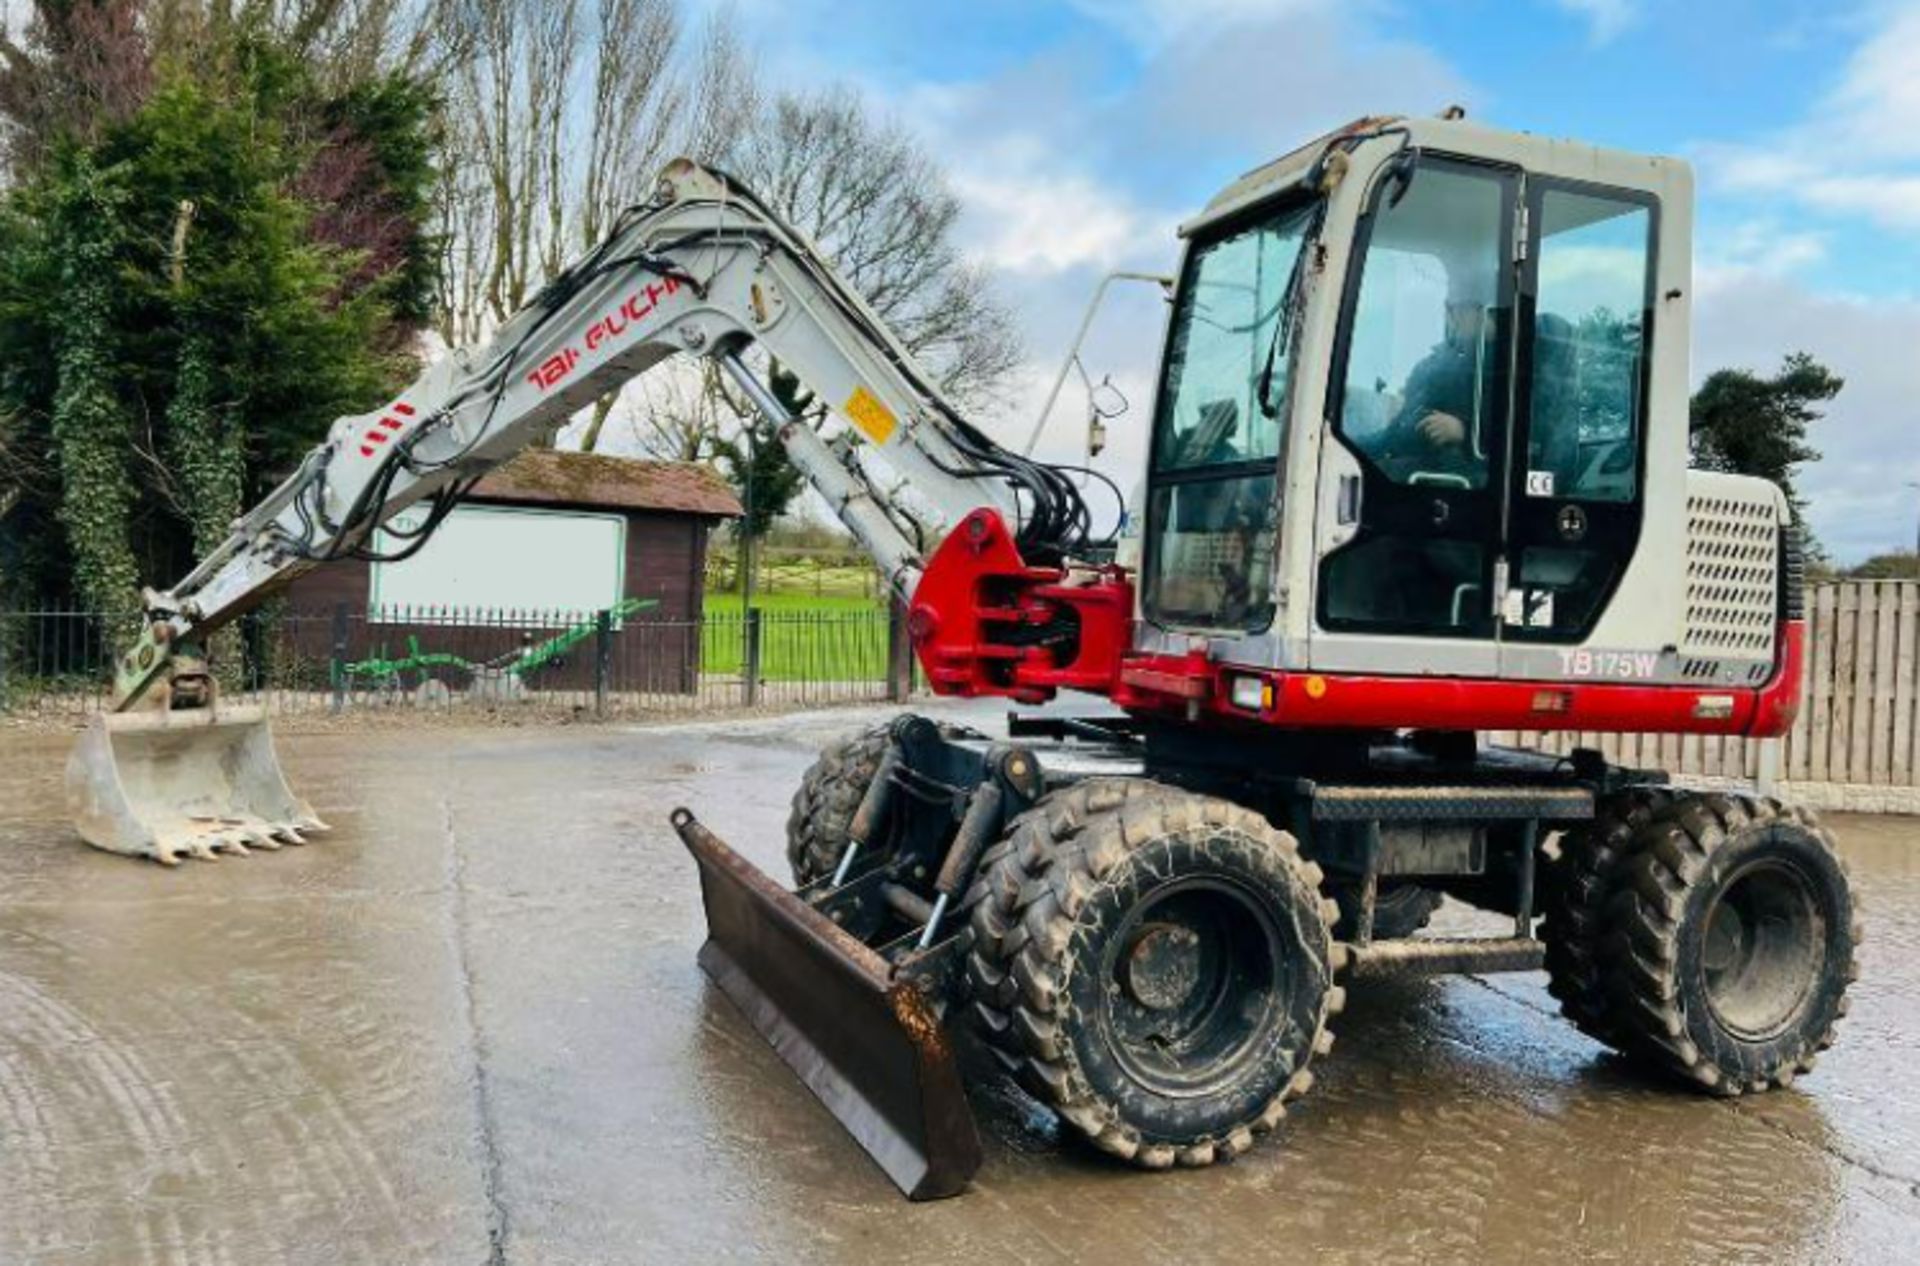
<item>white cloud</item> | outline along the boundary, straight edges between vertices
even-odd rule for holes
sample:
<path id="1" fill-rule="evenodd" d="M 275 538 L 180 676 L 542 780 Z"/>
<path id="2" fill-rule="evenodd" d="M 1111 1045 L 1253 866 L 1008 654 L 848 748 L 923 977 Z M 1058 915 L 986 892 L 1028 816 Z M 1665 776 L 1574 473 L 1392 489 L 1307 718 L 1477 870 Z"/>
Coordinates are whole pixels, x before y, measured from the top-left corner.
<path id="1" fill-rule="evenodd" d="M 1920 6 L 1912 5 L 1891 11 L 1848 60 L 1837 84 L 1818 101 L 1806 120 L 1759 143 L 1700 147 L 1702 171 L 1714 188 L 1731 193 L 1786 197 L 1816 211 L 1857 219 L 1897 231 L 1920 232 Z"/>
<path id="2" fill-rule="evenodd" d="M 1357 117 L 1383 113 L 1429 114 L 1453 103 L 1473 103 L 1476 93 L 1470 84 L 1437 54 L 1418 44 L 1385 36 L 1346 15 L 1308 12 L 1262 25 L 1200 32 L 1165 49 L 1145 64 L 1138 87 L 1105 121 L 1111 135 L 1120 139 L 1121 153 L 1152 149 L 1190 163 L 1196 155 L 1225 163 L 1230 174 L 1246 170 Z"/>
<path id="3" fill-rule="evenodd" d="M 1607 44 L 1634 23 L 1638 16 L 1637 6 L 1633 0 L 1552 0 L 1556 7 L 1588 22 L 1590 40 L 1595 46 Z"/>
<path id="4" fill-rule="evenodd" d="M 1893 11 L 1883 27 L 1860 46 L 1850 60 L 1841 81 L 1825 103 L 1814 130 L 1837 125 L 1841 134 L 1826 139 L 1875 155 L 1908 159 L 1920 158 L 1920 6 L 1910 5 Z"/>
<path id="5" fill-rule="evenodd" d="M 1709 233 L 1697 234 L 1694 267 L 1694 285 L 1697 296 L 1708 297 L 1722 293 L 1742 283 L 1758 279 L 1777 280 L 1793 277 L 1828 257 L 1827 235 L 1813 230 L 1783 228 L 1773 220 L 1749 220 Z"/>
<path id="6" fill-rule="evenodd" d="M 1332 8 L 1331 0 L 1068 0 L 1072 8 L 1115 29 L 1142 48 L 1154 48 L 1200 31 L 1252 24 L 1268 24 L 1304 13 Z"/>
<path id="7" fill-rule="evenodd" d="M 998 269 L 1058 273 L 1081 267 L 1112 269 L 1160 235 L 1150 232 L 1146 214 L 1116 191 L 1081 173 L 1047 174 L 1043 167 L 985 168 L 971 165 L 953 175 L 953 186 L 966 204 L 971 248 Z"/>

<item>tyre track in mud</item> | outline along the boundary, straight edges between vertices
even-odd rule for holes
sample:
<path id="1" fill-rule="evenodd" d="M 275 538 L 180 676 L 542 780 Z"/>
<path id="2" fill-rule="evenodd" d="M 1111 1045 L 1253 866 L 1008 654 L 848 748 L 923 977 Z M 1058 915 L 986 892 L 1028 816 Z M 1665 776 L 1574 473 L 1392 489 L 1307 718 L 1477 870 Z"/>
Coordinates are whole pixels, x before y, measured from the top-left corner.
<path id="1" fill-rule="evenodd" d="M 121 1171 L 128 1180 L 144 1175 L 148 1186 L 203 1185 L 210 1179 L 206 1166 L 191 1150 L 187 1118 L 168 1087 L 127 1044 L 25 978 L 0 974 L 0 1007 L 9 1019 L 0 1049 L 0 1076 L 34 1096 L 33 1108 L 16 1123 L 29 1128 L 9 1132 L 0 1174 L 18 1163 L 33 1176 L 7 1174 L 9 1191 L 42 1195 L 57 1192 L 78 1178 L 70 1159 L 75 1148 L 92 1150 L 131 1142 L 140 1164 Z M 131 1240 L 141 1263 L 223 1263 L 231 1260 L 223 1242 L 197 1243 L 175 1203 L 127 1200 L 119 1208 L 120 1238 Z M 57 1225 L 42 1224 L 27 1245 L 29 1260 L 79 1247 L 64 1243 Z M 62 1086 L 59 1096 L 43 1095 L 31 1086 Z"/>
<path id="2" fill-rule="evenodd" d="M 431 936 L 432 917 L 404 916 L 395 938 L 368 900 L 432 909 L 439 891 L 412 885 L 326 890 L 296 852 L 172 872 L 88 853 L 46 823 L 0 822 L 0 849 L 29 866 L 27 892 L 0 890 L 0 1191 L 0 1263 L 128 1262 L 146 1266 L 249 1266 L 256 1262 L 434 1261 L 448 1250 L 442 1158 L 396 1170 L 415 1140 L 433 1136 L 435 1050 L 406 993 L 384 982 L 381 964 L 418 954 L 405 944 L 412 923 Z M 306 857 L 332 867 L 322 844 Z"/>
<path id="3" fill-rule="evenodd" d="M 324 1222 L 330 1251 L 349 1256 L 390 1251 L 395 1230 L 409 1221 L 409 1201 L 390 1173 L 387 1140 L 411 1117 L 405 1058 L 390 1027 L 338 991 L 325 990 L 328 1024 L 319 1065 L 312 1063 L 312 1033 L 287 1033 L 236 1005 L 207 1006 L 197 997 L 175 1013 L 177 1057 L 160 1066 L 138 1053 L 165 1022 L 153 1010 L 136 1026 L 100 1023 L 21 974 L 0 972 L 0 1009 L 9 1019 L 0 1042 L 0 1107 L 7 1119 L 1 1170 L 7 1190 L 57 1206 L 59 1192 L 74 1186 L 120 1185 L 126 1194 L 100 1232 L 111 1242 L 126 1236 L 143 1263 L 213 1263 L 322 1258 L 309 1235 Z M 36 1238 L 24 1261 L 56 1247 L 57 1207 L 47 1208 L 50 1218 L 30 1219 L 19 1229 Z M 351 1101 L 337 1085 L 337 1067 L 353 1070 Z M 232 1210 L 208 1219 L 201 1198 L 220 1200 Z M 271 947 L 252 946 L 255 962 L 271 957 Z"/>

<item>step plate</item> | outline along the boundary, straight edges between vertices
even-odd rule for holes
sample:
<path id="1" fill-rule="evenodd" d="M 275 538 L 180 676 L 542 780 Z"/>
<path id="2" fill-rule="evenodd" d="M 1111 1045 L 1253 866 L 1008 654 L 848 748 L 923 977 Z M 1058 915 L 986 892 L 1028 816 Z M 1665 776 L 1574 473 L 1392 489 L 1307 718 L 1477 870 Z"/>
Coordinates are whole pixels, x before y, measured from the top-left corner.
<path id="1" fill-rule="evenodd" d="M 1377 942 L 1364 948 L 1350 947 L 1351 963 L 1349 979 L 1400 978 L 1455 974 L 1483 974 L 1540 970 L 1544 963 L 1544 944 L 1534 938 L 1420 938 Z"/>

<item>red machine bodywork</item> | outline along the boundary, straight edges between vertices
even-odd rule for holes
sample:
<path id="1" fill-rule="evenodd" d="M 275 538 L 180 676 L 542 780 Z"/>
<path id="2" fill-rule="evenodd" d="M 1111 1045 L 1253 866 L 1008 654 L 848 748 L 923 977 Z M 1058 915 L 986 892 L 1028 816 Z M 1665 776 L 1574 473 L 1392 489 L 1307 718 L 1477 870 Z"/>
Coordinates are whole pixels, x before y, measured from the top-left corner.
<path id="1" fill-rule="evenodd" d="M 1806 635 L 1804 620 L 1781 621 L 1774 675 L 1759 687 L 1729 688 L 1586 681 L 1540 681 L 1322 673 L 1220 663 L 1197 650 L 1181 657 L 1132 651 L 1133 589 L 1127 571 L 1112 567 L 1078 574 L 1026 565 L 1001 517 L 990 509 L 971 513 L 935 552 L 911 602 L 909 632 L 930 683 L 937 693 L 1043 702 L 1061 688 L 1103 695 L 1129 711 L 1180 715 L 1190 721 L 1257 723 L 1295 729 L 1556 730 L 1720 734 L 1775 738 L 1789 730 L 1799 710 Z M 1231 683 L 1249 676 L 1263 682 L 1258 709 L 1233 704 Z"/>
<path id="2" fill-rule="evenodd" d="M 930 683 L 937 693 L 969 696 L 1001 695 L 1025 702 L 1043 702 L 1061 688 L 1109 695 L 1131 643 L 1133 588 L 1124 569 L 1109 568 L 1083 574 L 1074 584 L 1065 570 L 1027 566 L 1000 514 L 984 508 L 968 515 L 937 548 L 914 594 L 909 611 L 909 633 Z"/>

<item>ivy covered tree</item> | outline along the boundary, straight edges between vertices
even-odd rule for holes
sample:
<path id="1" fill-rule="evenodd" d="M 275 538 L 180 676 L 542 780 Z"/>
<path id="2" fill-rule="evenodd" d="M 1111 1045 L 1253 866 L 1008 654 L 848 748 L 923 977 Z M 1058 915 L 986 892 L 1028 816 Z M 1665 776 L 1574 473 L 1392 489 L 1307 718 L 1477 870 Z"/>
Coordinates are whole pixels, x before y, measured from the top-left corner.
<path id="1" fill-rule="evenodd" d="M 41 2 L 43 41 L 32 57 L 13 49 L 0 69 L 0 121 L 10 137 L 11 186 L 0 200 L 0 408 L 10 460 L 12 512 L 0 520 L 0 601 L 78 603 L 95 610 L 129 610 L 139 583 L 166 583 L 226 534 L 234 517 L 286 474 L 336 417 L 375 406 L 416 373 L 418 335 L 431 316 L 439 248 L 424 229 L 430 215 L 435 96 L 424 82 L 375 71 L 344 83 L 258 18 L 202 25 L 162 45 L 168 24 L 121 21 L 126 4 Z M 114 33 L 118 72 L 90 64 L 60 32 L 84 9 L 90 23 Z M 61 111 L 27 90 L 29 82 L 73 86 Z M 81 90 L 105 77 L 115 92 Z"/>
<path id="2" fill-rule="evenodd" d="M 71 548 L 73 584 L 78 597 L 93 610 L 127 612 L 135 603 L 137 571 L 129 540 L 128 521 L 134 493 L 129 476 L 131 425 L 115 381 L 120 339 L 116 324 L 115 261 L 126 197 L 115 181 L 81 153 L 62 164 L 62 177 L 49 200 L 50 246 L 47 257 L 58 286 L 50 323 L 55 378 L 49 432 L 54 442 L 60 479 L 59 515 Z"/>

